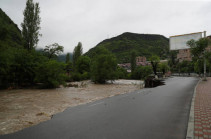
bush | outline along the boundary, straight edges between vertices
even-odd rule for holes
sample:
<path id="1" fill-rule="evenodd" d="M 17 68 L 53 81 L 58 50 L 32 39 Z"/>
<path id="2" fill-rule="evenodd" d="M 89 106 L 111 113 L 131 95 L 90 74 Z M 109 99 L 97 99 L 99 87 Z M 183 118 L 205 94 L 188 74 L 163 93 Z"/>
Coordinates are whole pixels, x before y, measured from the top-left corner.
<path id="1" fill-rule="evenodd" d="M 71 80 L 74 81 L 80 81 L 82 79 L 81 74 L 77 72 L 73 72 L 72 74 L 71 72 Z"/>
<path id="2" fill-rule="evenodd" d="M 133 75 L 131 75 L 133 79 L 144 79 L 145 80 L 151 73 L 152 75 L 152 67 L 150 66 L 138 66 L 132 74 Z"/>
<path id="3" fill-rule="evenodd" d="M 60 63 L 54 60 L 50 60 L 44 63 L 39 65 L 36 71 L 36 76 L 35 80 L 38 82 L 39 82 L 43 83 L 43 87 L 46 88 L 52 88 L 59 87 L 60 84 L 65 84 L 66 74 L 65 76 L 64 66 L 66 66 L 62 63 Z"/>
<path id="4" fill-rule="evenodd" d="M 90 74 L 88 72 L 84 72 L 81 76 L 82 81 L 83 80 L 86 80 L 90 78 Z"/>
<path id="5" fill-rule="evenodd" d="M 125 79 L 129 77 L 127 77 L 128 75 L 127 70 L 123 68 L 118 66 L 117 68 L 117 72 L 116 72 L 118 80 L 119 79 Z"/>

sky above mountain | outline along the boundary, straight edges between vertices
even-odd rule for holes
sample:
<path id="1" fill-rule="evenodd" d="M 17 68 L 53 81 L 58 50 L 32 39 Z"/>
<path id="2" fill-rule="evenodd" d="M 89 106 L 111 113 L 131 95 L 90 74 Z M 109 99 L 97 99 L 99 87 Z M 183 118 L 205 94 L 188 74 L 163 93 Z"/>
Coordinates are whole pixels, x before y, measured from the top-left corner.
<path id="1" fill-rule="evenodd" d="M 211 1 L 209 0 L 34 0 L 34 2 L 39 2 L 41 13 L 40 12 L 41 20 L 41 32 L 42 36 L 38 45 L 39 48 L 56 42 L 65 47 L 64 48 L 65 52 L 72 52 L 79 41 L 82 42 L 84 51 L 85 52 L 96 45 L 103 40 L 109 38 L 122 34 L 124 32 L 131 32 L 143 34 L 160 34 L 167 37 L 171 36 L 196 32 L 207 31 L 207 35 L 211 34 Z M 25 7 L 26 0 L 0 0 L 0 7 L 19 27 L 21 29 L 20 25 L 23 20 L 23 11 Z"/>

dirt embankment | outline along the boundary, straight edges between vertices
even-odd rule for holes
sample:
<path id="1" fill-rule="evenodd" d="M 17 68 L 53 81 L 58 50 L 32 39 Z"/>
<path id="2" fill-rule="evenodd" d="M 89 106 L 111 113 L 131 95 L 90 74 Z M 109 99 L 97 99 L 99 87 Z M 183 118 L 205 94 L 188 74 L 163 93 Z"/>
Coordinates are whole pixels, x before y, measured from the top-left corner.
<path id="1" fill-rule="evenodd" d="M 67 107 L 74 106 L 86 103 L 100 99 L 130 92 L 140 89 L 140 84 L 144 82 L 142 82 L 123 80 L 119 80 L 113 84 L 99 85 L 94 84 L 89 81 L 75 83 L 77 87 L 72 87 L 53 89 L 47 89 L 43 90 L 37 89 L 30 89 L 8 90 L 0 91 L 0 134 L 6 134 L 14 132 L 30 126 L 35 125 L 43 121 L 49 120 L 53 114 L 64 111 Z"/>

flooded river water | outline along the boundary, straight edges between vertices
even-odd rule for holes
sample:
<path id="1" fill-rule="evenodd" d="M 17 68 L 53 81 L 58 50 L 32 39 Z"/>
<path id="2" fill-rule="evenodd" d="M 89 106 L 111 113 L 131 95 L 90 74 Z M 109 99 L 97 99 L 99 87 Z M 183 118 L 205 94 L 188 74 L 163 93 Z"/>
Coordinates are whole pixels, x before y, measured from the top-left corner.
<path id="1" fill-rule="evenodd" d="M 96 100 L 117 95 L 134 91 L 140 89 L 140 85 L 142 82 L 123 80 L 121 80 L 116 83 L 112 84 L 100 85 L 94 84 L 89 81 L 76 83 L 80 87 L 74 88 L 76 87 L 72 87 L 53 89 L 28 89 L 8 90 L 4 90 L 0 91 L 0 134 L 6 134 L 14 132 L 30 126 L 35 125 L 43 121 L 49 120 L 53 114 L 64 111 L 68 107 L 74 106 L 90 102 Z"/>

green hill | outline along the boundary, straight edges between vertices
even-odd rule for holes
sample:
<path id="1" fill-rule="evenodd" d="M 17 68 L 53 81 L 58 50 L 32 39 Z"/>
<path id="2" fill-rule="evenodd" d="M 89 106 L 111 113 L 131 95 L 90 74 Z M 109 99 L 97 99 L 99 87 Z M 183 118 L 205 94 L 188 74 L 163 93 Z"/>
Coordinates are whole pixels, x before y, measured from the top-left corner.
<path id="1" fill-rule="evenodd" d="M 92 58 L 95 53 L 97 47 L 101 47 L 102 46 L 106 48 L 110 51 L 117 57 L 118 63 L 122 63 L 129 62 L 130 56 L 131 51 L 135 50 L 136 51 L 138 56 L 145 56 L 148 58 L 152 55 L 157 55 L 161 57 L 161 59 L 165 59 L 168 57 L 169 53 L 169 39 L 161 35 L 147 34 L 139 34 L 126 32 L 116 37 L 115 37 L 108 39 L 105 40 L 101 42 L 96 46 L 88 51 L 88 52 L 84 54 L 87 55 Z"/>
<path id="2" fill-rule="evenodd" d="M 21 32 L 17 25 L 5 14 L 5 11 L 4 13 L 0 7 L 0 44 L 2 45 L 6 45 L 14 47 L 21 46 L 23 42 L 23 40 L 21 36 Z"/>

